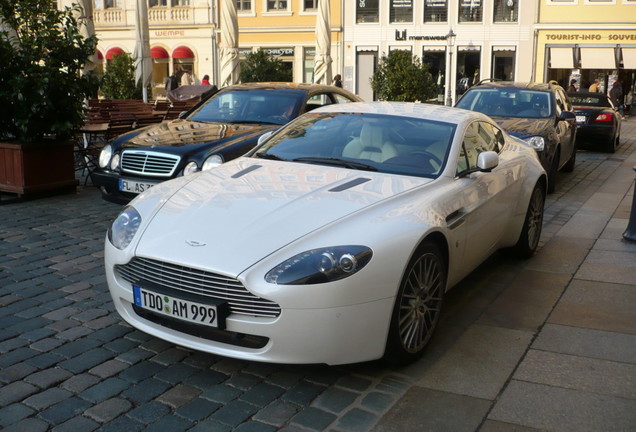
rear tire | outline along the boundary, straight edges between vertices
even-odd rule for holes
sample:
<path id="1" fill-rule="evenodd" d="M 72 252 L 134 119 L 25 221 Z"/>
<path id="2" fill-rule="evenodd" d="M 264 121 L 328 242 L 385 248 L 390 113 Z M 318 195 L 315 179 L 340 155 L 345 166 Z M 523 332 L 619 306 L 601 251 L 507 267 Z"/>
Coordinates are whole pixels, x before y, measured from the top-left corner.
<path id="1" fill-rule="evenodd" d="M 414 361 L 422 356 L 437 326 L 441 314 L 444 292 L 446 288 L 446 264 L 438 246 L 430 242 L 425 242 L 418 249 L 410 261 L 404 273 L 394 306 L 384 357 L 384 361 L 395 366 L 405 365 Z"/>
<path id="2" fill-rule="evenodd" d="M 615 153 L 616 149 L 619 145 L 620 137 L 617 135 L 618 136 L 614 137 L 607 142 L 603 147 L 603 151 L 607 153 Z"/>
<path id="3" fill-rule="evenodd" d="M 542 230 L 545 199 L 544 185 L 539 181 L 535 186 L 531 195 L 521 234 L 516 244 L 511 249 L 512 253 L 519 258 L 528 258 L 532 256 L 536 250 L 539 242 Z"/>

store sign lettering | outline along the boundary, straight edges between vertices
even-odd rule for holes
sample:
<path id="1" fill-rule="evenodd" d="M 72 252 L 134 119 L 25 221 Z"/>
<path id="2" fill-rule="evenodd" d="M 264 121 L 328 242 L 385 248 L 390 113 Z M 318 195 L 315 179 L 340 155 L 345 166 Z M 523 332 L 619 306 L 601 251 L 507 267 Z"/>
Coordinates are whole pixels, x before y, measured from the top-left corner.
<path id="1" fill-rule="evenodd" d="M 407 36 L 407 29 L 401 31 L 399 30 L 395 30 L 395 41 L 404 41 L 409 40 L 414 41 L 418 40 L 433 41 L 437 40 L 439 41 L 443 41 L 447 39 L 447 36 L 423 36 L 419 35 L 415 36 Z"/>
<path id="2" fill-rule="evenodd" d="M 599 41 L 604 39 L 604 36 L 600 34 L 547 34 L 546 37 L 548 41 Z M 606 36 L 607 39 L 611 41 L 632 41 L 636 40 L 636 34 L 611 34 Z"/>
<path id="3" fill-rule="evenodd" d="M 185 31 L 181 30 L 165 30 L 161 31 L 155 31 L 154 34 L 157 37 L 170 37 L 185 36 Z"/>

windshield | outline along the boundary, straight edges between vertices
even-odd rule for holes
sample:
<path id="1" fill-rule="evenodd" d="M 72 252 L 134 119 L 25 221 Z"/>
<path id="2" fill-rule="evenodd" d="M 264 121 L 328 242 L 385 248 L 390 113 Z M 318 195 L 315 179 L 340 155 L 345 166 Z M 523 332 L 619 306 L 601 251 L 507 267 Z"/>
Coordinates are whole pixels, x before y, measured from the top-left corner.
<path id="1" fill-rule="evenodd" d="M 552 116 L 552 106 L 549 92 L 514 88 L 480 88 L 469 90 L 458 102 L 456 106 L 461 108 L 480 112 L 490 116 L 498 116 L 518 118 L 547 118 Z"/>
<path id="2" fill-rule="evenodd" d="M 253 156 L 261 158 L 344 167 L 346 168 L 434 178 L 441 173 L 446 162 L 455 130 L 454 124 L 416 118 L 387 115 L 352 113 L 309 113 L 292 122 L 258 148 Z"/>
<path id="3" fill-rule="evenodd" d="M 219 92 L 188 116 L 187 119 L 192 121 L 207 122 L 242 123 L 254 123 L 277 124 L 282 125 L 286 123 L 297 115 L 304 97 L 304 92 L 271 89 L 253 89 L 249 90 L 233 90 Z"/>

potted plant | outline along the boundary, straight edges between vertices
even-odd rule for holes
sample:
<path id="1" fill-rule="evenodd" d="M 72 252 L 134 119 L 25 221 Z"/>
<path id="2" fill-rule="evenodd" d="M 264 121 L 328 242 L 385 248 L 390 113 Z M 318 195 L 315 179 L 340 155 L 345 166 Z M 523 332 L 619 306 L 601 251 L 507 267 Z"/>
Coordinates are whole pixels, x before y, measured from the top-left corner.
<path id="1" fill-rule="evenodd" d="M 95 51 L 97 41 L 95 36 L 84 38 L 78 29 L 83 20 L 79 6 L 58 10 L 53 6 L 54 2 L 37 0 L 0 0 L 0 142 L 0 190 L 24 195 L 51 190 L 74 190 L 79 181 L 75 180 L 72 136 L 84 122 L 84 101 L 94 89 L 95 78 L 88 74 L 81 74 L 85 64 Z"/>

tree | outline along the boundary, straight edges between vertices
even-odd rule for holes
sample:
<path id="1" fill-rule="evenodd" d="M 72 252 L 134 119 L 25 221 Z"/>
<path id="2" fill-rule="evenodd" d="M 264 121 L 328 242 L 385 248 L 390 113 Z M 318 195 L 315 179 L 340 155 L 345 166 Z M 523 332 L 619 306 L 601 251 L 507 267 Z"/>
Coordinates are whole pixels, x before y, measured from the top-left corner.
<path id="1" fill-rule="evenodd" d="M 95 53 L 97 37 L 84 38 L 78 31 L 84 20 L 75 18 L 80 15 L 78 6 L 57 10 L 51 1 L 31 0 L 0 0 L 0 138 L 16 138 L 22 142 L 41 142 L 42 137 L 53 135 L 60 139 L 67 138 L 84 120 L 83 100 L 90 95 L 94 78 L 82 74 L 82 70 L 91 55 Z"/>
<path id="2" fill-rule="evenodd" d="M 114 56 L 102 78 L 100 88 L 105 97 L 111 99 L 141 99 L 142 95 L 141 86 L 135 85 L 135 73 L 134 62 L 130 54 L 124 52 Z"/>
<path id="3" fill-rule="evenodd" d="M 429 70 L 428 64 L 422 64 L 416 56 L 412 56 L 409 51 L 399 50 L 393 50 L 386 56 L 381 57 L 378 67 L 371 79 L 371 85 L 379 100 L 396 101 L 425 101 L 436 96 L 437 93 L 435 84 Z"/>
<path id="4" fill-rule="evenodd" d="M 254 53 L 248 53 L 245 60 L 241 63 L 240 82 L 283 82 L 290 81 L 290 77 L 285 69 L 282 61 L 276 58 L 269 56 L 266 51 L 260 49 Z"/>

